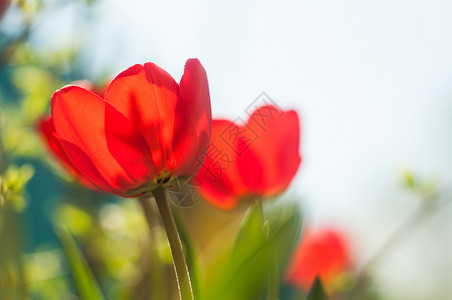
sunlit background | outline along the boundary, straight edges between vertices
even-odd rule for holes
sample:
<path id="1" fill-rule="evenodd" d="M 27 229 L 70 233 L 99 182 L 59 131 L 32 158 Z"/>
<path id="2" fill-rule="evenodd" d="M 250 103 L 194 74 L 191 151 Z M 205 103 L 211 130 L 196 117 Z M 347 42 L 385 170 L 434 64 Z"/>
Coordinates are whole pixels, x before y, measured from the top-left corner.
<path id="1" fill-rule="evenodd" d="M 214 117 L 246 118 L 245 109 L 263 90 L 283 109 L 294 108 L 301 114 L 303 165 L 287 194 L 299 196 L 304 204 L 306 222 L 320 226 L 333 224 L 347 232 L 358 266 L 364 263 L 396 228 L 418 206 L 420 199 L 403 187 L 401 174 L 408 170 L 427 181 L 438 182 L 443 199 L 452 197 L 452 102 L 452 3 L 448 1 L 278 1 L 143 1 L 97 0 L 88 11 L 81 1 L 72 1 L 62 5 L 60 1 L 47 1 L 31 33 L 31 41 L 43 52 L 67 46 L 83 44 L 82 55 L 76 63 L 90 79 L 109 78 L 132 64 L 152 61 L 163 67 L 179 81 L 186 58 L 197 57 L 203 63 L 208 75 Z M 446 207 L 411 231 L 382 258 L 376 269 L 377 282 L 388 299 L 448 299 L 452 293 L 450 282 L 452 272 L 452 207 Z M 0 26 L 14 31 L 17 14 L 12 7 Z"/>

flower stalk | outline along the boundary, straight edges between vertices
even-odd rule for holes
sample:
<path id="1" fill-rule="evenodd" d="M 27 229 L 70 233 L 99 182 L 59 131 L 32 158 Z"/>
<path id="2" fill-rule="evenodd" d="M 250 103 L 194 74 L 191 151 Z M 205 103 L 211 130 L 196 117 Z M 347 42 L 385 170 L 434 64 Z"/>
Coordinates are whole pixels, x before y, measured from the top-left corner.
<path id="1" fill-rule="evenodd" d="M 194 300 L 190 277 L 181 241 L 170 207 L 169 198 L 166 188 L 162 187 L 159 187 L 152 192 L 156 201 L 167 236 L 170 247 L 174 265 L 180 298 L 182 300 Z M 150 215 L 149 212 L 145 212 L 148 223 Z M 142 206 L 146 209 L 147 206 Z"/>
<path id="2" fill-rule="evenodd" d="M 160 275 L 164 272 L 164 267 L 158 256 L 156 252 L 152 247 L 156 241 L 154 234 L 154 229 L 160 225 L 158 219 L 158 214 L 156 205 L 152 203 L 153 199 L 150 194 L 145 194 L 138 198 L 141 204 L 149 229 L 149 240 L 151 247 L 150 260 L 149 265 L 150 267 L 151 279 L 149 291 L 151 292 L 152 299 L 166 299 L 165 293 L 165 289 L 160 288 L 164 285 L 163 279 Z"/>
<path id="3" fill-rule="evenodd" d="M 268 278 L 268 283 L 267 300 L 277 300 L 279 292 L 279 279 L 278 275 L 279 271 L 277 256 L 276 252 L 275 255 L 269 263 L 271 264 L 270 270 Z M 262 221 L 262 227 L 266 230 L 265 235 L 266 233 L 266 238 L 269 238 L 268 226 L 265 227 L 266 220 L 264 216 L 263 202 L 261 198 L 256 197 L 255 202 L 258 208 L 259 214 Z"/>

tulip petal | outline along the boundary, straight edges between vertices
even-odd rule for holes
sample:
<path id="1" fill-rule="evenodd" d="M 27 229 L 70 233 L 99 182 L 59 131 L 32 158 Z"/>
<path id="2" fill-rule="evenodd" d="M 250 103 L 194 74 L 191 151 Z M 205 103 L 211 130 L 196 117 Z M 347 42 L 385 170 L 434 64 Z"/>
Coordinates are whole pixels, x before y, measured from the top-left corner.
<path id="1" fill-rule="evenodd" d="M 48 147 L 54 155 L 64 163 L 64 165 L 70 165 L 74 168 L 72 164 L 64 152 L 64 150 L 56 134 L 52 118 L 48 116 L 48 118 L 41 120 L 39 124 L 39 128 L 42 135 L 45 140 Z"/>
<path id="2" fill-rule="evenodd" d="M 152 160 L 155 167 L 155 174 L 159 174 L 165 171 L 167 157 L 170 157 L 172 150 L 173 136 L 174 114 L 176 104 L 179 99 L 179 87 L 172 77 L 164 70 L 152 63 L 147 63 L 143 65 L 137 64 L 120 73 L 112 82 L 108 88 L 104 98 L 107 103 L 111 104 L 114 108 L 131 121 L 140 134 L 144 137 L 150 150 Z"/>
<path id="3" fill-rule="evenodd" d="M 292 110 L 284 113 L 283 118 L 279 123 L 279 130 L 285 133 L 281 137 L 282 142 L 279 148 L 279 161 L 278 166 L 280 166 L 279 171 L 280 176 L 279 187 L 280 190 L 285 190 L 289 185 L 296 173 L 302 160 L 299 150 L 300 144 L 300 124 L 297 112 Z"/>
<path id="4" fill-rule="evenodd" d="M 98 188 L 85 177 L 72 163 L 67 156 L 56 133 L 52 118 L 51 116 L 45 119 L 44 119 L 39 122 L 39 128 L 45 141 L 47 146 L 54 156 L 58 159 L 65 170 L 78 181 L 84 185 L 92 189 L 98 190 Z"/>
<path id="5" fill-rule="evenodd" d="M 258 133 L 258 137 L 243 154 L 238 161 L 238 168 L 240 173 L 244 174 L 243 179 L 245 184 L 248 188 L 254 194 L 265 196 L 272 196 L 285 190 L 288 186 L 296 173 L 301 161 L 299 153 L 300 127 L 297 113 L 293 111 L 282 112 L 273 106 L 264 106 L 254 111 L 247 124 L 251 127 Z"/>
<path id="6" fill-rule="evenodd" d="M 143 146 L 143 142 L 132 129 L 134 129 L 133 125 L 114 114 L 112 110 L 106 108 L 105 102 L 95 94 L 77 86 L 68 86 L 56 92 L 52 98 L 52 114 L 56 131 L 65 152 L 77 169 L 98 186 L 106 191 L 120 195 L 127 195 L 127 191 L 138 186 L 137 179 L 142 179 L 142 170 L 134 171 L 135 162 L 139 153 L 126 151 L 138 146 L 142 151 L 141 158 L 145 159 L 147 152 Z M 119 149 L 123 147 L 128 150 L 122 152 L 119 150 L 110 152 L 112 148 Z M 122 139 L 127 131 L 133 138 Z M 126 163 L 125 155 L 129 155 L 131 153 L 130 163 Z M 118 121 L 117 127 L 111 126 L 114 121 Z M 106 130 L 107 123 L 110 127 Z M 120 126 L 123 131 L 118 130 Z"/>
<path id="7" fill-rule="evenodd" d="M 206 150 L 209 146 L 212 117 L 211 112 L 210 96 L 206 72 L 198 59 L 190 59 L 186 61 L 184 73 L 180 82 L 180 91 L 181 97 L 176 106 L 174 124 L 173 154 L 168 162 L 169 167 L 175 170 L 175 175 L 185 175 L 190 176 L 198 172 L 206 155 Z"/>
<path id="8" fill-rule="evenodd" d="M 302 239 L 300 244 L 295 252 L 287 272 L 287 281 L 297 286 L 307 289 L 311 286 L 316 276 L 320 276 L 326 285 L 330 286 L 338 276 L 351 267 L 352 263 L 350 253 L 349 244 L 344 234 L 334 229 L 322 228 L 314 231 L 307 230 Z"/>
<path id="9" fill-rule="evenodd" d="M 133 123 L 108 103 L 105 103 L 105 136 L 110 154 L 115 158 L 118 163 L 135 182 L 139 182 L 146 183 L 153 180 L 156 175 L 149 148 L 144 138 L 136 129 Z"/>
<path id="10" fill-rule="evenodd" d="M 234 138 L 228 139 L 230 131 L 236 133 L 239 127 L 231 121 L 221 120 L 213 120 L 212 125 L 212 134 L 209 149 L 205 160 L 201 169 L 194 178 L 200 188 L 200 192 L 206 200 L 219 207 L 227 209 L 234 207 L 239 199 L 238 195 L 243 195 L 246 191 L 242 182 L 242 177 L 237 168 L 236 155 L 236 151 L 238 143 L 238 139 Z"/>

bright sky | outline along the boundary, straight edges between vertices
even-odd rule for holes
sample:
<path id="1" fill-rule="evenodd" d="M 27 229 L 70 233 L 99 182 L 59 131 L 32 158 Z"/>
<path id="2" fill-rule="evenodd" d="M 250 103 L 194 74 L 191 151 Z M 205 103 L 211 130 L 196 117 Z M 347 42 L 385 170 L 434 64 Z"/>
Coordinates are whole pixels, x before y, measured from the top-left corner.
<path id="1" fill-rule="evenodd" d="M 303 127 L 302 142 L 303 163 L 291 191 L 301 196 L 310 220 L 316 224 L 338 224 L 349 231 L 361 263 L 417 204 L 416 199 L 402 191 L 397 176 L 401 168 L 410 167 L 421 175 L 439 177 L 448 192 L 452 191 L 452 145 L 451 141 L 452 123 L 452 34 L 452 2 L 436 0 L 326 1 L 215 1 L 199 0 L 194 2 L 119 0 L 100 0 L 91 16 L 95 26 L 81 29 L 88 49 L 84 58 L 93 76 L 109 72 L 117 72 L 137 62 L 153 61 L 170 72 L 178 80 L 182 74 L 185 59 L 198 56 L 208 73 L 214 116 L 243 117 L 248 104 L 264 91 L 283 108 L 295 108 L 300 113 Z M 452 210 L 448 208 L 411 235 L 383 261 L 378 270 L 379 280 L 393 299 L 446 299 L 452 292 L 448 279 L 452 276 L 452 222 L 448 220 Z M 54 27 L 49 42 L 71 37 L 66 31 L 74 30 L 75 17 L 68 17 L 60 29 Z M 441 286 L 445 294 L 433 294 Z"/>

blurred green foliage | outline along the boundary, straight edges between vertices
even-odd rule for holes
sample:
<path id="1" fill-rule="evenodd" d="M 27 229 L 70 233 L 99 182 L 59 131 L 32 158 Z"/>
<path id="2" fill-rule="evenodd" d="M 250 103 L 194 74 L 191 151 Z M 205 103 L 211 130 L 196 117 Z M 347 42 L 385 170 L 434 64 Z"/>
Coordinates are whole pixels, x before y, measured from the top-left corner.
<path id="1" fill-rule="evenodd" d="M 268 293 L 265 288 L 270 285 L 269 280 L 271 273 L 276 272 L 280 278 L 297 243 L 301 228 L 301 214 L 296 205 L 280 205 L 269 211 L 269 215 L 265 219 L 256 203 L 251 207 L 240 228 L 230 255 L 224 260 L 224 265 L 212 272 L 216 272 L 207 277 L 213 281 L 206 283 L 208 290 L 204 299 L 259 299 Z"/>
<path id="2" fill-rule="evenodd" d="M 25 187 L 27 183 L 33 175 L 34 171 L 33 167 L 27 164 L 18 167 L 13 165 L 8 167 L 4 173 L 4 174 L 0 176 L 0 206 L 7 206 L 12 208 L 17 211 L 22 211 L 25 207 L 26 203 L 25 199 L 26 195 Z"/>
<path id="3" fill-rule="evenodd" d="M 61 225 L 57 230 L 57 234 L 64 249 L 73 275 L 73 277 L 80 295 L 81 299 L 101 300 L 104 299 L 96 280 L 93 275 L 90 268 L 72 236 L 71 235 L 64 225 Z"/>

